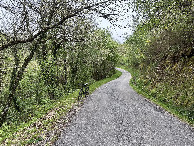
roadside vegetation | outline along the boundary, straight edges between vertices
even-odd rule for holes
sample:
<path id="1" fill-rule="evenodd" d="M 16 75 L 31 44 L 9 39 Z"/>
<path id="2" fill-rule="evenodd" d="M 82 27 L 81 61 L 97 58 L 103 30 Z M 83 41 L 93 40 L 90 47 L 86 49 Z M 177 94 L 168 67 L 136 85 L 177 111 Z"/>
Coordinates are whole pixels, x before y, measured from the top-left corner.
<path id="1" fill-rule="evenodd" d="M 73 103 L 77 102 L 78 93 L 82 83 L 89 83 L 91 90 L 91 92 L 103 83 L 110 80 L 109 77 L 116 73 L 114 66 L 115 66 L 117 59 L 117 55 L 116 51 L 117 43 L 115 43 L 107 32 L 102 30 L 95 30 L 93 34 L 90 34 L 87 42 L 77 43 L 73 45 L 67 45 L 67 49 L 62 46 L 58 48 L 55 58 L 52 53 L 52 43 L 47 44 L 48 49 L 45 58 L 41 61 L 41 54 L 37 55 L 28 65 L 25 69 L 23 77 L 16 88 L 14 96 L 15 100 L 9 108 L 6 117 L 1 116 L 0 140 L 2 143 L 5 139 L 7 144 L 13 144 L 17 137 L 12 137 L 11 142 L 8 136 L 14 136 L 19 129 L 20 133 L 22 127 L 26 130 L 23 131 L 25 135 L 20 137 L 20 142 L 22 141 L 27 144 L 25 139 L 31 138 L 32 136 L 45 130 L 41 129 L 46 127 L 46 129 L 52 126 L 52 123 L 58 119 L 44 119 L 45 124 L 37 128 L 37 127 L 32 126 L 29 131 L 27 127 L 41 120 L 44 115 L 47 115 L 52 112 L 57 112 L 58 114 L 53 116 L 58 116 L 63 115 L 71 108 Z M 8 97 L 11 89 L 8 88 L 12 78 L 13 70 L 6 70 L 4 81 L 7 85 L 2 88 L 1 95 L 1 110 L 6 107 Z M 14 61 L 15 58 L 11 54 L 6 52 L 4 55 L 7 59 L 4 59 L 5 64 L 4 68 L 13 68 L 10 60 Z M 17 52 L 18 59 L 22 60 L 24 54 Z M 31 140 L 32 144 L 35 141 Z M 107 78 L 109 79 L 102 80 L 102 79 Z M 28 134 L 24 132 L 27 130 Z M 112 80 L 115 76 L 111 78 Z"/>
<path id="2" fill-rule="evenodd" d="M 163 107 L 183 120 L 193 125 L 194 123 L 194 91 L 193 87 L 194 83 L 194 69 L 193 65 L 194 59 L 194 21 L 193 23 L 194 10 L 193 1 L 167 1 L 163 0 L 152 3 L 147 1 L 143 3 L 139 1 L 136 2 L 137 10 L 142 17 L 142 21 L 137 26 L 133 34 L 127 38 L 126 42 L 120 47 L 120 65 L 129 71 L 130 71 L 133 77 L 130 82 L 130 83 L 137 91 Z"/>
<path id="3" fill-rule="evenodd" d="M 67 94 L 66 96 L 65 94 L 53 102 L 49 102 L 46 104 L 37 107 L 35 113 L 36 111 L 36 115 L 33 116 L 32 119 L 17 125 L 5 125 L 1 127 L 0 132 L 1 137 L 0 142 L 3 145 L 25 145 L 38 144 L 42 142 L 43 142 L 44 145 L 52 145 L 57 139 L 64 127 L 70 122 L 71 118 L 72 115 L 78 110 L 82 103 L 82 100 L 78 102 L 78 100 L 79 90 L 77 90 L 72 93 Z M 116 73 L 109 77 L 95 82 L 89 86 L 89 93 L 91 93 L 97 88 L 106 83 L 119 77 L 122 73 L 118 71 L 116 71 Z M 71 110 L 76 111 L 72 113 L 71 112 L 73 111 Z M 71 115 L 69 113 L 73 114 Z"/>
<path id="4" fill-rule="evenodd" d="M 84 83 L 88 83 L 92 92 L 95 89 L 100 85 L 118 76 L 118 71 L 115 77 L 109 78 L 116 73 L 115 66 L 118 60 L 117 49 L 118 43 L 114 41 L 108 31 L 99 29 L 95 24 L 93 18 L 97 14 L 103 16 L 107 14 L 104 11 L 109 9 L 109 5 L 114 3 L 114 1 L 86 2 L 84 1 L 37 1 L 31 0 L 27 1 L 23 0 L 9 2 L 2 0 L 0 3 L 0 8 L 1 16 L 0 20 L 1 24 L 0 31 L 0 118 L 0 142 L 6 144 L 32 144 L 45 138 L 38 136 L 46 130 L 50 130 L 54 127 L 53 123 L 62 115 L 66 114 L 75 102 L 76 102 L 79 90 Z"/>
<path id="5" fill-rule="evenodd" d="M 167 108 L 172 112 L 191 124 L 194 124 L 194 99 L 193 90 L 194 80 L 193 76 L 194 48 L 194 29 L 193 18 L 194 14 L 193 1 L 189 0 L 173 0 L 149 1 L 135 0 L 131 2 L 113 0 L 87 1 L 80 0 L 64 1 L 48 0 L 43 1 L 31 0 L 21 0 L 13 1 L 1 0 L 0 3 L 0 109 L 0 141 L 3 145 L 10 144 L 22 145 L 33 144 L 46 139 L 45 131 L 47 132 L 55 127 L 56 123 L 60 121 L 61 115 L 65 115 L 77 101 L 78 92 L 82 84 L 89 83 L 91 92 L 101 85 L 109 81 L 118 77 L 120 73 L 115 71 L 115 67 L 118 63 L 123 66 L 132 73 L 131 85 L 144 95 Z M 121 6 L 118 2 L 126 2 L 139 15 L 135 16 L 141 20 L 137 25 L 133 35 L 129 36 L 124 44 L 120 45 L 112 39 L 111 35 L 108 31 L 97 28 L 94 21 L 95 16 L 103 17 L 114 23 L 118 18 L 119 11 L 122 11 Z M 54 141 L 56 137 L 54 135 L 50 142 Z"/>

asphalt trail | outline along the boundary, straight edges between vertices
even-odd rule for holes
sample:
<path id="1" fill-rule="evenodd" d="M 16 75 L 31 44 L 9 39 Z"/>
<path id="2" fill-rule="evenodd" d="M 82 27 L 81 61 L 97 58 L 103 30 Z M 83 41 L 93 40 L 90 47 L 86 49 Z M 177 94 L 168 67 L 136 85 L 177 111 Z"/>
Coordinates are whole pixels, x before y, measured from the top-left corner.
<path id="1" fill-rule="evenodd" d="M 186 124 L 182 122 L 161 108 L 150 102 L 141 96 L 136 93 L 129 85 L 129 81 L 131 77 L 130 73 L 122 69 L 117 69 L 123 73 L 121 77 L 106 84 L 97 89 L 94 93 L 87 98 L 84 104 L 80 110 L 76 115 L 68 127 L 65 128 L 60 138 L 56 141 L 55 145 L 72 146 L 135 146 L 139 145 L 150 146 L 194 146 L 194 132 L 193 128 Z"/>

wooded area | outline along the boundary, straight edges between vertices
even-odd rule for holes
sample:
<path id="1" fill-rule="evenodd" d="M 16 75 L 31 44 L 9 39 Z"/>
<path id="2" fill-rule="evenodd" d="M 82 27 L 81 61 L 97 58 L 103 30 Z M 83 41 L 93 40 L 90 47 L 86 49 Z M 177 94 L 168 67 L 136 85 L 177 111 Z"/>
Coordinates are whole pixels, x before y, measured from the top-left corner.
<path id="1" fill-rule="evenodd" d="M 0 92 L 0 127 L 4 124 L 8 124 L 28 121 L 32 118 L 36 109 L 37 105 L 43 105 L 59 98 L 80 88 L 80 84 L 87 83 L 92 84 L 93 82 L 110 76 L 115 73 L 115 64 L 117 61 L 117 56 L 116 51 L 117 43 L 112 40 L 111 36 L 108 31 L 98 29 L 94 24 L 92 17 L 96 14 L 105 15 L 105 7 L 109 10 L 109 5 L 116 3 L 113 1 L 100 1 L 96 2 L 82 1 L 58 1 L 56 0 L 46 1 L 26 0 L 6 1 L 0 1 L 1 19 L 0 41 L 1 59 L 1 79 L 0 83 L 1 87 Z"/>
<path id="2" fill-rule="evenodd" d="M 156 99 L 173 109 L 185 119 L 191 123 L 194 121 L 194 97 L 193 88 L 194 80 L 193 75 L 194 69 L 193 65 L 194 59 L 194 4 L 192 0 L 133 0 L 129 1 L 121 0 L 98 0 L 94 1 L 84 0 L 1 0 L 0 3 L 0 126 L 3 130 L 0 129 L 0 137 L 7 126 L 17 126 L 33 119 L 36 115 L 37 108 L 48 106 L 52 103 L 57 102 L 60 98 L 72 93 L 80 88 L 80 84 L 87 83 L 91 84 L 104 78 L 109 77 L 115 73 L 115 67 L 119 64 L 131 69 L 132 76 L 131 83 L 155 100 Z M 117 20 L 122 9 L 121 2 L 125 2 L 129 8 L 136 11 L 134 32 L 132 35 L 128 36 L 124 44 L 120 44 L 113 40 L 110 32 L 98 28 L 95 23 L 95 16 L 103 17 L 113 22 Z"/>
<path id="3" fill-rule="evenodd" d="M 194 3 L 190 0 L 174 0 L 168 1 L 164 0 L 158 1 L 146 1 L 136 0 L 136 10 L 140 16 L 143 16 L 141 21 L 138 25 L 133 35 L 129 36 L 122 47 L 120 55 L 122 55 L 121 64 L 127 65 L 130 68 L 132 68 L 133 78 L 131 82 L 141 90 L 152 98 L 161 102 L 171 108 L 174 108 L 178 114 L 185 118 L 190 122 L 193 123 L 194 119 L 194 93 L 193 91 L 194 79 L 193 75 L 194 71 L 193 65 L 194 59 Z"/>

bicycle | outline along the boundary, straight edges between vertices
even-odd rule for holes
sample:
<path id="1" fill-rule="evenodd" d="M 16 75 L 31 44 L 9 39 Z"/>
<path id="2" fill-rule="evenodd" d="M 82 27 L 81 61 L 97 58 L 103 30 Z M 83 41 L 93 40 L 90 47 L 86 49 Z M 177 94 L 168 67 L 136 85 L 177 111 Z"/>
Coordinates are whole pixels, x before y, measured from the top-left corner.
<path id="1" fill-rule="evenodd" d="M 83 96 L 87 97 L 85 96 L 89 95 L 89 88 L 88 83 L 84 83 L 86 84 L 82 84 L 79 94 L 78 98 L 78 102 Z"/>

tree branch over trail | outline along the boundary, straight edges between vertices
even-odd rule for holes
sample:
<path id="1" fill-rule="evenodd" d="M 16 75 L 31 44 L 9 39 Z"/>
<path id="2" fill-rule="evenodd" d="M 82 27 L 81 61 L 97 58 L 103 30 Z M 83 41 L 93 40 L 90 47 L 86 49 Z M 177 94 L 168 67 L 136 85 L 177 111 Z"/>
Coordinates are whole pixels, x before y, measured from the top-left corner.
<path id="1" fill-rule="evenodd" d="M 81 81 L 85 81 L 86 77 L 80 75 L 80 71 L 85 70 L 92 70 L 90 65 L 91 65 L 93 60 L 98 59 L 99 64 L 103 64 L 99 59 L 102 55 L 99 51 L 99 56 L 95 58 L 90 56 L 90 64 L 86 65 L 85 68 L 76 68 L 80 64 L 82 67 L 85 62 L 82 58 L 87 53 L 93 54 L 94 48 L 90 46 L 94 46 L 93 39 L 90 41 L 90 35 L 94 34 L 97 25 L 93 24 L 93 17 L 98 14 L 105 15 L 113 12 L 105 12 L 109 8 L 109 4 L 116 4 L 116 0 L 101 0 L 97 2 L 90 2 L 73 0 L 71 1 L 58 1 L 54 0 L 46 1 L 24 0 L 9 1 L 5 0 L 0 0 L 0 51 L 5 57 L 3 61 L 4 63 L 1 69 L 6 71 L 6 73 L 3 77 L 2 82 L 3 87 L 0 94 L 0 128 L 5 121 L 10 121 L 10 116 L 12 119 L 20 117 L 20 113 L 24 112 L 22 115 L 28 114 L 29 111 L 24 106 L 28 106 L 26 100 L 40 104 L 42 103 L 42 98 L 54 100 L 59 94 L 58 89 L 64 88 L 68 92 L 76 87 L 76 82 Z M 88 72 L 88 77 L 95 78 L 92 72 Z M 109 70 L 108 74 L 112 74 L 114 70 Z M 100 39 L 98 38 L 100 44 L 104 38 Z M 32 84 L 30 91 L 27 87 Z M 99 36 L 104 35 L 100 33 L 95 35 Z M 74 60 L 73 56 L 79 57 Z M 28 119 L 17 119 L 20 121 Z M 67 67 L 72 70 L 67 71 Z M 38 87 L 43 87 L 44 91 Z M 69 51 L 69 49 L 76 50 L 74 51 Z M 65 87 L 67 83 L 69 87 Z M 61 66 L 65 66 L 62 69 Z M 62 81 L 61 78 L 65 78 Z M 61 70 L 59 74 L 59 69 Z"/>
<path id="2" fill-rule="evenodd" d="M 2 44 L 0 47 L 0 51 L 1 51 L 9 47 L 19 44 L 28 43 L 33 41 L 38 37 L 43 34 L 44 34 L 50 30 L 57 27 L 58 26 L 63 24 L 66 20 L 78 15 L 79 13 L 84 11 L 85 10 L 89 10 L 93 7 L 98 6 L 105 3 L 107 3 L 110 1 L 103 1 L 105 2 L 100 2 L 92 5 L 86 6 L 82 8 L 76 10 L 75 9 L 73 13 L 68 15 L 65 17 L 64 17 L 58 22 L 50 26 L 44 28 L 40 31 L 34 35 L 26 39 L 20 40 L 15 40 L 8 42 L 10 43 Z"/>

